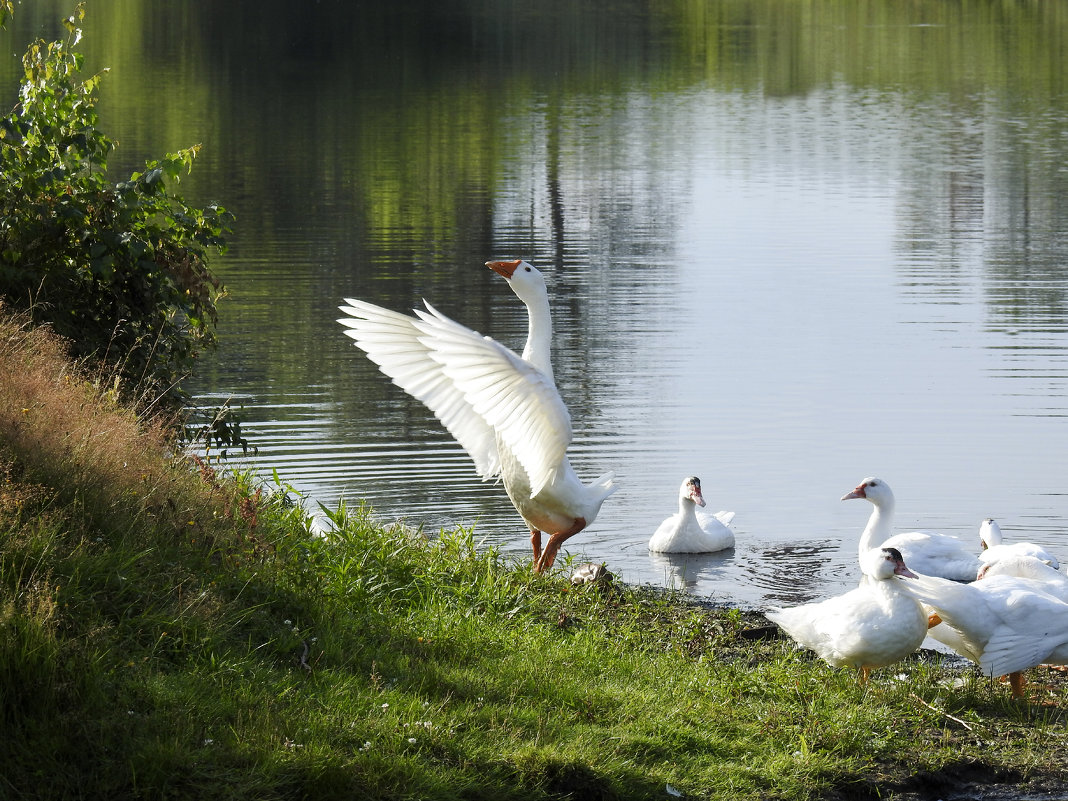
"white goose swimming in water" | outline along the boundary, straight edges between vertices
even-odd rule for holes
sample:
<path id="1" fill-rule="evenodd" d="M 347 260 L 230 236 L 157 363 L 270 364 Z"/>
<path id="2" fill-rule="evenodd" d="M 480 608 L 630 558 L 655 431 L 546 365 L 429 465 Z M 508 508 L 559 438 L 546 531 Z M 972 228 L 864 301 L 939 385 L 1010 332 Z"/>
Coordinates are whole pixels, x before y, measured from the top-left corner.
<path id="1" fill-rule="evenodd" d="M 415 309 L 415 318 L 349 297 L 341 308 L 348 316 L 339 320 L 355 343 L 400 387 L 427 406 L 473 459 L 478 473 L 485 481 L 499 476 L 511 501 L 530 528 L 535 571 L 550 569 L 563 542 L 592 524 L 604 500 L 616 489 L 611 472 L 585 485 L 575 473 L 565 453 L 572 439 L 571 417 L 556 387 L 551 364 L 551 317 L 545 278 L 536 268 L 522 260 L 487 262 L 486 266 L 503 276 L 528 309 L 528 338 L 521 357 L 499 343 L 449 319 L 423 300 L 427 310 Z M 542 531 L 550 536 L 542 551 Z"/>
<path id="2" fill-rule="evenodd" d="M 831 666 L 858 668 L 862 684 L 866 682 L 872 669 L 899 661 L 919 648 L 928 631 L 928 616 L 917 601 L 902 586 L 917 577 L 906 566 L 899 551 L 894 548 L 877 548 L 860 555 L 861 568 L 868 580 L 856 588 L 838 596 L 796 607 L 772 610 L 766 614 L 767 618 L 778 625 L 799 644 L 813 650 Z"/>
<path id="3" fill-rule="evenodd" d="M 861 556 L 870 549 L 880 547 L 892 547 L 898 549 L 911 570 L 924 575 L 936 576 L 958 581 L 974 581 L 980 566 L 979 558 L 967 549 L 964 543 L 956 538 L 934 533 L 916 531 L 891 535 L 891 526 L 895 505 L 894 495 L 887 482 L 875 477 L 867 477 L 854 490 L 844 495 L 841 500 L 863 498 L 871 502 L 874 507 L 859 542 L 859 552 Z"/>
<path id="4" fill-rule="evenodd" d="M 678 497 L 678 512 L 661 523 L 648 543 L 649 551 L 665 553 L 711 553 L 735 547 L 735 536 L 729 525 L 735 513 L 722 511 L 709 515 L 698 516 L 696 508 L 705 506 L 700 479 L 693 475 L 683 480 Z"/>
<path id="5" fill-rule="evenodd" d="M 980 525 L 979 533 L 982 550 L 979 556 L 981 562 L 987 564 L 1012 556 L 1029 556 L 1039 559 L 1055 570 L 1059 568 L 1059 562 L 1056 557 L 1044 548 L 1036 544 L 1028 542 L 1022 542 L 1004 543 L 1001 530 L 995 519 L 987 518 Z"/>

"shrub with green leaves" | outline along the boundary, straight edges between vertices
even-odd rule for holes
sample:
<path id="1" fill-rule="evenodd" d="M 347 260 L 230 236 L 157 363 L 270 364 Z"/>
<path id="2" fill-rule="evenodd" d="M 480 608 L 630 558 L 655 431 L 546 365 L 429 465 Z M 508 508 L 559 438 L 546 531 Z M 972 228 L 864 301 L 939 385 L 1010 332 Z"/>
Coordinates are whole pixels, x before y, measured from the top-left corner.
<path id="1" fill-rule="evenodd" d="M 222 207 L 192 208 L 167 188 L 192 166 L 200 145 L 148 162 L 145 169 L 116 184 L 106 179 L 107 157 L 115 144 L 98 129 L 93 97 L 103 73 L 82 80 L 83 55 L 76 51 L 84 12 L 81 3 L 64 23 L 68 33 L 66 41 L 32 43 L 23 58 L 24 78 L 15 108 L 0 121 L 0 297 L 9 305 L 30 311 L 35 323 L 48 323 L 72 343 L 73 355 L 98 360 L 119 372 L 127 389 L 146 397 L 178 397 L 177 386 L 203 351 L 215 344 L 216 303 L 222 289 L 206 265 L 209 250 L 223 251 L 232 216 Z"/>

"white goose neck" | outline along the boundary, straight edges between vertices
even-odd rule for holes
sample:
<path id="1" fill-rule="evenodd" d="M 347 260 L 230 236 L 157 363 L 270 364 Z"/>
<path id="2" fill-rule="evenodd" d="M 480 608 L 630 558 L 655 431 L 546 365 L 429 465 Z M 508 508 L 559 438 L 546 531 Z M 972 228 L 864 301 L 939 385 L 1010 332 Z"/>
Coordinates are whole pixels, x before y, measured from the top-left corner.
<path id="1" fill-rule="evenodd" d="M 522 358 L 543 373 L 555 384 L 554 376 L 551 362 L 551 351 L 552 331 L 551 316 L 548 298 L 543 296 L 532 300 L 524 299 L 528 312 L 528 338 L 523 352 Z"/>
<path id="2" fill-rule="evenodd" d="M 891 524 L 894 508 L 894 499 L 882 499 L 879 504 L 873 504 L 873 509 L 860 539 L 858 553 L 859 557 L 863 560 L 863 555 L 872 549 L 880 546 L 891 535 Z"/>
<path id="3" fill-rule="evenodd" d="M 693 500 L 686 496 L 680 494 L 679 499 L 679 514 L 681 519 L 690 518 L 696 519 L 696 504 Z"/>

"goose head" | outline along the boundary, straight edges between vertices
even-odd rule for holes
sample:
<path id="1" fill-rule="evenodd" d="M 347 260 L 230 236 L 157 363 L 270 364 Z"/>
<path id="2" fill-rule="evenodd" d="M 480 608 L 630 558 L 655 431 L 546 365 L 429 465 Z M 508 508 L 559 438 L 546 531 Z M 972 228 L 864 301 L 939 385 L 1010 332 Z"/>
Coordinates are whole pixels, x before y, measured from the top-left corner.
<path id="1" fill-rule="evenodd" d="M 877 507 L 892 506 L 895 496 L 887 483 L 881 479 L 874 477 L 867 477 L 854 490 L 842 496 L 841 500 L 861 498 L 868 500 Z"/>
<path id="2" fill-rule="evenodd" d="M 507 261 L 492 261 L 486 262 L 486 266 L 506 279 L 513 292 L 525 303 L 529 303 L 547 298 L 548 292 L 544 276 L 536 267 L 521 259 Z"/>
<path id="3" fill-rule="evenodd" d="M 1000 528 L 994 519 L 988 517 L 980 525 L 979 533 L 982 550 L 986 550 L 991 547 L 996 546 L 1001 544 L 1003 539 Z"/>
<path id="4" fill-rule="evenodd" d="M 700 479 L 694 476 L 685 478 L 680 487 L 679 496 L 680 503 L 689 502 L 704 508 L 706 504 L 703 498 Z"/>
<path id="5" fill-rule="evenodd" d="M 917 575 L 908 569 L 899 550 L 895 548 L 879 548 L 868 551 L 861 559 L 861 568 L 865 574 L 877 580 L 886 580 L 896 575 L 907 578 L 917 578 Z"/>

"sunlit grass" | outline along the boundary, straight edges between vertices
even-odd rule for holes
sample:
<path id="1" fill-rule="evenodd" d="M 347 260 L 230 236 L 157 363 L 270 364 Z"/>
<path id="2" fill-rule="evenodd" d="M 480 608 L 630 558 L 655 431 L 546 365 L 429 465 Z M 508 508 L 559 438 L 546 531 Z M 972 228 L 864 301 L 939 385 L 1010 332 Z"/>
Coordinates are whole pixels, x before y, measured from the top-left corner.
<path id="1" fill-rule="evenodd" d="M 779 639 L 747 639 L 756 616 L 700 606 L 679 595 L 613 583 L 572 587 L 565 569 L 544 577 L 478 543 L 469 529 L 425 534 L 377 525 L 361 505 L 330 510 L 333 532 L 313 533 L 310 514 L 283 488 L 266 488 L 173 458 L 160 435 L 67 366 L 51 339 L 7 323 L 0 343 L 0 391 L 0 699 L 6 745 L 0 749 L 0 797 L 24 798 L 445 799 L 655 798 L 808 799 L 828 796 L 887 797 L 925 771 L 980 764 L 1007 780 L 1064 773 L 1064 689 L 1041 691 L 1048 706 L 1013 701 L 1004 686 L 928 658 L 877 670 L 869 687 Z"/>

